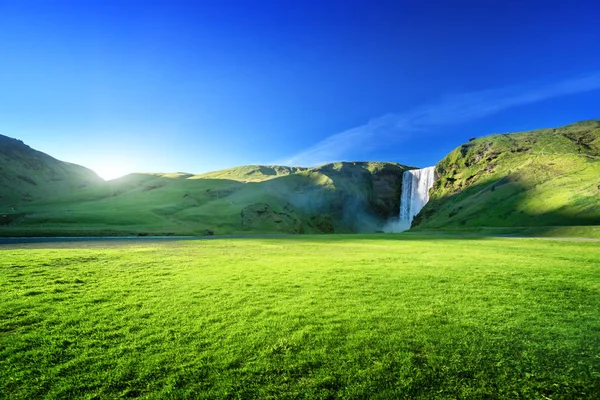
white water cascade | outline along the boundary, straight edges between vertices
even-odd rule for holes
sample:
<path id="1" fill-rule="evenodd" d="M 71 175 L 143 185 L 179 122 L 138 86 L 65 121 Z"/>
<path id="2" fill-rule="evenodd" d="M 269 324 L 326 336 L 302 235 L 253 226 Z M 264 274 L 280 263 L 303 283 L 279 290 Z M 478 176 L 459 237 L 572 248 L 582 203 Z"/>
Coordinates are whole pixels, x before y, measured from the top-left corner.
<path id="1" fill-rule="evenodd" d="M 402 190 L 400 202 L 399 227 L 402 231 L 410 228 L 413 219 L 429 200 L 429 192 L 435 180 L 435 167 L 428 167 L 423 169 L 409 170 L 404 172 L 402 176 Z"/>

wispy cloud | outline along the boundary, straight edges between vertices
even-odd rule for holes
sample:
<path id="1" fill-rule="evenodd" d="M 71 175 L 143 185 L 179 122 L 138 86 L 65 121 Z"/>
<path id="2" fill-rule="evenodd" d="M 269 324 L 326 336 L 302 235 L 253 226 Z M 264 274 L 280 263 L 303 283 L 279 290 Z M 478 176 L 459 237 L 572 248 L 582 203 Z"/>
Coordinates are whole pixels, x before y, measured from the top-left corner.
<path id="1" fill-rule="evenodd" d="M 362 148 L 374 142 L 385 143 L 382 139 L 398 139 L 407 138 L 417 132 L 422 132 L 437 127 L 465 122 L 488 116 L 513 107 L 529 104 L 560 96 L 586 92 L 600 89 L 600 71 L 591 74 L 574 78 L 543 86 L 524 86 L 486 90 L 449 96 L 438 101 L 403 113 L 386 115 L 374 119 L 363 125 L 330 136 L 313 146 L 285 160 L 283 164 L 311 166 L 342 159 L 356 149 Z"/>

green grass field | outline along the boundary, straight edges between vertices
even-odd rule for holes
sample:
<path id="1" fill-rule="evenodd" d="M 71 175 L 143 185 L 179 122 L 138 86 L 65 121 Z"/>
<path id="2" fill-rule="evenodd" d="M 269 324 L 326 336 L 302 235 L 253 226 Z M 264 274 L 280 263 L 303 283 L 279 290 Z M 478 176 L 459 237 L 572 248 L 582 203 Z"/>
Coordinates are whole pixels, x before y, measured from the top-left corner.
<path id="1" fill-rule="evenodd" d="M 0 398 L 15 399 L 52 398 L 230 398 L 349 398 L 508 398 L 600 398 L 600 242 L 591 241 L 491 238 L 430 237 L 402 234 L 388 235 L 295 236 L 290 238 L 217 240 L 122 244 L 87 243 L 56 245 L 34 245 L 21 249 L 0 246 Z"/>

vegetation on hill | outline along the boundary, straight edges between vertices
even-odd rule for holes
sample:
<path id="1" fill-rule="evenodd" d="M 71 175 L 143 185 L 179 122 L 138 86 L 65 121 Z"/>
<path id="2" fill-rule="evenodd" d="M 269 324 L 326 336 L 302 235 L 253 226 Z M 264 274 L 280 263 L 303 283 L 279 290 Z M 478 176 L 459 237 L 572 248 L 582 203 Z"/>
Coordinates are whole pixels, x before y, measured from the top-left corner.
<path id="1" fill-rule="evenodd" d="M 402 173 L 409 168 L 395 163 L 343 162 L 312 168 L 296 168 L 273 166 L 247 166 L 201 175 L 179 173 L 169 174 L 132 174 L 122 178 L 98 184 L 66 195 L 19 206 L 17 211 L 5 210 L 4 224 L 0 223 L 0 235 L 11 236 L 82 235 L 202 235 L 248 233 L 320 233 L 374 231 L 380 229 L 389 218 L 398 215 Z"/>
<path id="2" fill-rule="evenodd" d="M 102 179 L 89 169 L 73 164 L 57 160 L 46 154 L 30 148 L 19 140 L 0 135 L 0 206 L 12 206 L 71 192 L 102 182 Z"/>
<path id="3" fill-rule="evenodd" d="M 429 202 L 412 223 L 415 229 L 471 229 L 479 227 L 550 227 L 574 225 L 579 226 L 600 225 L 600 119 L 576 123 L 560 128 L 539 130 L 509 134 L 499 134 L 476 139 L 462 145 L 454 150 L 437 165 L 438 179 L 432 189 Z"/>
<path id="4" fill-rule="evenodd" d="M 368 162 L 339 162 L 311 168 L 254 165 L 244 166 L 197 175 L 186 173 L 138 173 L 105 183 L 88 169 L 59 161 L 16 140 L 0 136 L 0 236 L 85 235 L 201 235 L 255 233 L 309 233 L 376 232 L 398 216 L 403 171 L 411 168 L 395 163 Z M 558 128 L 508 134 L 498 134 L 471 140 L 452 151 L 436 167 L 437 179 L 432 189 L 429 202 L 413 222 L 413 229 L 457 231 L 497 228 L 503 232 L 574 234 L 583 228 L 567 231 L 565 227 L 600 226 L 600 120 L 590 120 Z M 587 235 L 598 235 L 587 228 Z"/>

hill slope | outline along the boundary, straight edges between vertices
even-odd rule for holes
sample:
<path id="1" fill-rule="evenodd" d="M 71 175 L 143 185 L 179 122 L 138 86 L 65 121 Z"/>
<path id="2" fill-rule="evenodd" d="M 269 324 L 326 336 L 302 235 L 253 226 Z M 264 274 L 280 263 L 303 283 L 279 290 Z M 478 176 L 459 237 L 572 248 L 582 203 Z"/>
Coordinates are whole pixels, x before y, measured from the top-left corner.
<path id="1" fill-rule="evenodd" d="M 94 172 L 81 166 L 57 160 L 46 154 L 33 149 L 18 140 L 0 135 L 0 205 L 15 205 L 50 197 L 80 189 L 90 185 L 96 184 L 102 181 Z"/>
<path id="2" fill-rule="evenodd" d="M 494 135 L 476 139 L 455 149 L 436 166 L 438 178 L 431 192 L 430 201 L 412 223 L 415 229 L 467 229 L 481 227 L 541 227 L 583 225 L 600 225 L 600 120 L 581 122 L 555 129 L 545 129 L 519 133 Z"/>
<path id="3" fill-rule="evenodd" d="M 43 235 L 196 235 L 201 234 L 348 232 L 377 231 L 390 217 L 398 215 L 402 173 L 409 168 L 395 163 L 343 162 L 312 168 L 295 168 L 275 166 L 247 166 L 201 175 L 179 173 L 169 174 L 132 174 L 116 180 L 101 183 L 70 194 L 21 206 L 16 213 L 8 214 L 12 221 L 0 227 L 0 235 L 26 236 Z"/>

